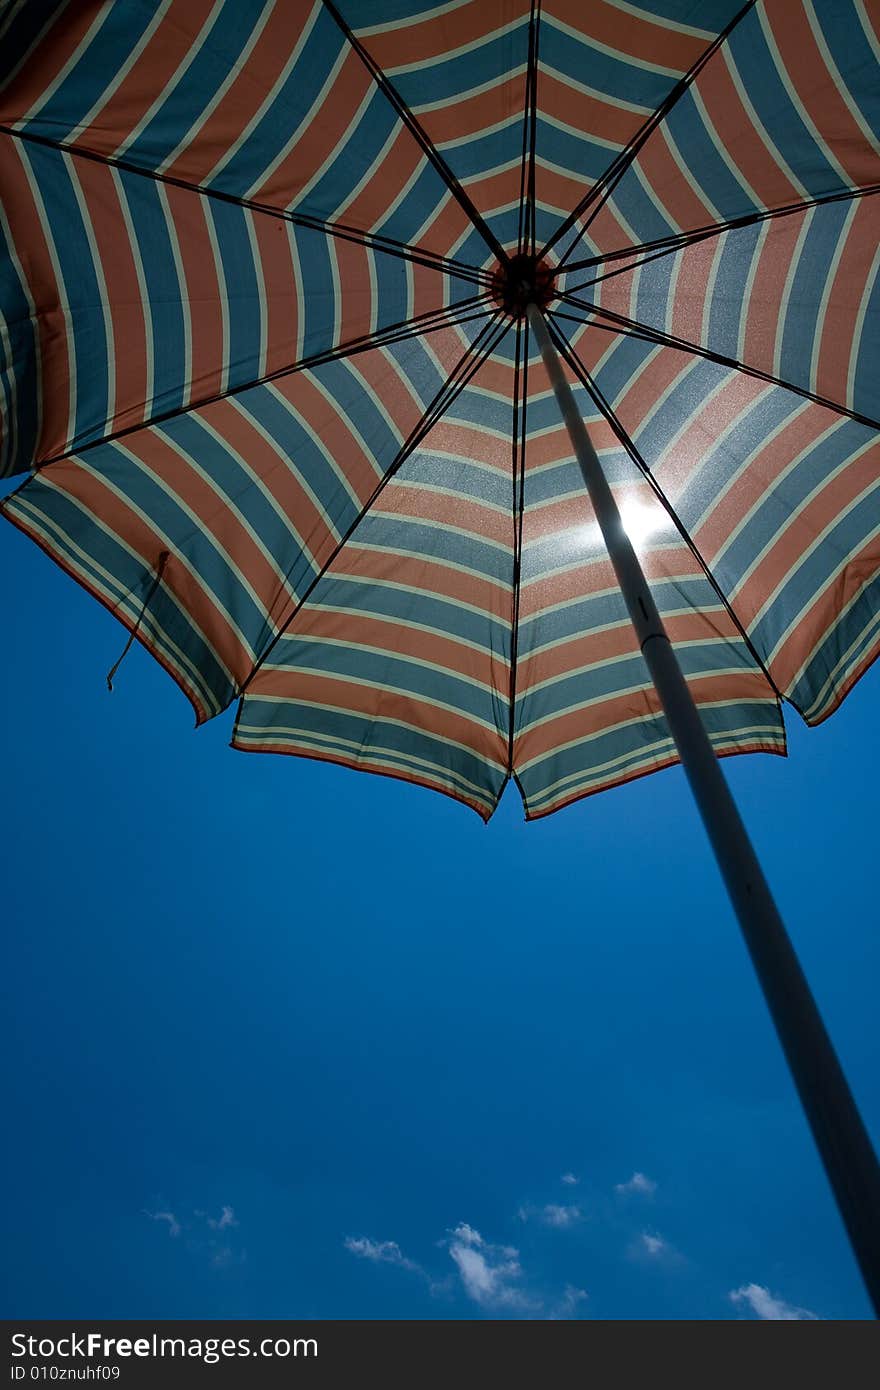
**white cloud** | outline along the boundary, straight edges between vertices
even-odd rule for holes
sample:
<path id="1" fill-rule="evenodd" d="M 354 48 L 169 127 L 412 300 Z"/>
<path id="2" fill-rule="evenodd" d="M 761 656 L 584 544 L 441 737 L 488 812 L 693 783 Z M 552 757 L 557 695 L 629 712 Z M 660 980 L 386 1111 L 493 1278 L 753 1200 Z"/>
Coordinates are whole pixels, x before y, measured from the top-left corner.
<path id="1" fill-rule="evenodd" d="M 553 1320 L 571 1319 L 577 1316 L 579 1306 L 590 1297 L 585 1290 L 577 1288 L 571 1285 L 566 1285 L 561 1300 L 551 1311 L 547 1316 Z"/>
<path id="2" fill-rule="evenodd" d="M 546 1226 L 559 1229 L 566 1228 L 576 1224 L 583 1219 L 583 1212 L 579 1206 L 573 1204 L 567 1205 L 550 1203 L 540 1207 L 525 1204 L 519 1207 L 517 1214 L 520 1221 L 524 1223 L 531 1220 L 536 1220 Z"/>
<path id="3" fill-rule="evenodd" d="M 647 1232 L 642 1232 L 640 1238 L 641 1244 L 644 1251 L 650 1256 L 655 1258 L 669 1252 L 670 1247 L 666 1241 L 658 1235 Z"/>
<path id="4" fill-rule="evenodd" d="M 561 1177 L 561 1182 L 567 1185 L 572 1186 L 579 1184 L 579 1178 L 571 1172 L 566 1172 Z"/>
<path id="5" fill-rule="evenodd" d="M 657 1188 L 657 1183 L 641 1172 L 636 1171 L 629 1180 L 615 1185 L 614 1191 L 621 1195 L 637 1194 L 648 1196 L 653 1195 Z"/>
<path id="6" fill-rule="evenodd" d="M 518 1282 L 523 1277 L 517 1250 L 512 1247 L 491 1245 L 484 1241 L 481 1235 L 466 1223 L 462 1223 L 451 1232 L 449 1253 L 456 1266 L 466 1294 L 481 1307 L 492 1309 L 505 1308 L 536 1311 L 540 1305 L 524 1293 Z"/>
<path id="7" fill-rule="evenodd" d="M 758 1319 L 766 1320 L 817 1320 L 817 1315 L 809 1310 L 791 1305 L 771 1294 L 767 1287 L 751 1283 L 729 1292 L 728 1297 L 735 1304 L 747 1304 Z"/>
<path id="8" fill-rule="evenodd" d="M 470 1244 L 479 1246 L 484 1243 L 480 1234 L 474 1229 L 466 1223 L 461 1223 L 455 1228 L 450 1233 L 452 1237 L 466 1244 Z"/>
<path id="9" fill-rule="evenodd" d="M 387 1263 L 414 1272 L 423 1273 L 420 1266 L 403 1254 L 397 1242 L 391 1241 L 377 1241 L 368 1237 L 346 1237 L 343 1243 L 346 1249 L 355 1256 L 377 1263 Z"/>
<path id="10" fill-rule="evenodd" d="M 151 1212 L 145 1211 L 144 1214 L 154 1221 L 167 1223 L 169 1236 L 177 1238 L 181 1233 L 181 1226 L 176 1217 L 172 1212 L 165 1211 Z"/>
<path id="11" fill-rule="evenodd" d="M 221 1214 L 219 1218 L 207 1218 L 207 1223 L 210 1228 L 216 1230 L 223 1230 L 229 1227 L 236 1227 L 239 1223 L 235 1217 L 233 1208 L 227 1205 L 223 1205 L 221 1209 Z"/>

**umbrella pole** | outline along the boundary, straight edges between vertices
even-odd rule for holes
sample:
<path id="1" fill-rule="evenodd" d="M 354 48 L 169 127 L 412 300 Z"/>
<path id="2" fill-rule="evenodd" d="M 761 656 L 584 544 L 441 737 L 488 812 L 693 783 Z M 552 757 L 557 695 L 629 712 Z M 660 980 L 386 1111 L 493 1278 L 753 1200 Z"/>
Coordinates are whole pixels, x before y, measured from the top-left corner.
<path id="1" fill-rule="evenodd" d="M 631 619 L 726 886 L 876 1314 L 880 1315 L 880 1167 L 845 1077 L 658 612 L 636 553 L 625 531 L 616 502 L 577 406 L 540 308 L 530 302 L 526 311 L 566 426 Z"/>

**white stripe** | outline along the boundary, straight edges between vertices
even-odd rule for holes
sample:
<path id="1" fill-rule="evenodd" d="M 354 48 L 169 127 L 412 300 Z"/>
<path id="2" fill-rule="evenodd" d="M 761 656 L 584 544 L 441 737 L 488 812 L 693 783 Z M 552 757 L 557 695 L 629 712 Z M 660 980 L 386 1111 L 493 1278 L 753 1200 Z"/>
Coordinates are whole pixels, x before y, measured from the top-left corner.
<path id="1" fill-rule="evenodd" d="M 218 290 L 218 301 L 221 313 L 222 331 L 221 368 L 219 388 L 219 394 L 225 394 L 229 388 L 229 379 L 231 351 L 230 343 L 231 319 L 228 299 L 230 288 L 227 283 L 216 231 L 215 217 L 218 213 L 213 200 L 209 198 L 204 203 L 205 220 L 211 247 Z"/>
<path id="2" fill-rule="evenodd" d="M 277 78 L 253 116 L 235 140 L 211 169 L 201 176 L 202 184 L 211 184 L 246 144 L 249 138 L 271 108 L 287 82 L 304 49 L 322 9 L 320 5 L 313 5 L 309 17 L 304 26 L 295 45 Z M 256 189 L 269 177 L 271 172 L 283 156 L 283 151 L 275 162 L 269 165 L 245 192 L 245 197 L 251 197 Z"/>
<path id="3" fill-rule="evenodd" d="M 879 489 L 877 480 L 872 480 L 844 509 L 835 515 L 798 556 L 797 560 L 780 580 L 755 615 L 750 624 L 750 630 L 760 621 L 792 577 L 824 542 L 829 534 L 857 507 L 873 492 Z M 843 557 L 818 590 L 812 590 L 806 597 L 800 608 L 768 654 L 766 664 L 771 665 L 778 653 L 792 633 L 806 610 L 812 607 L 834 582 L 852 560 L 852 555 Z M 853 461 L 849 459 L 832 473 L 829 479 L 822 481 L 798 509 L 795 517 L 837 476 Z M 880 522 L 869 534 L 860 539 L 861 546 L 873 542 L 880 534 Z"/>
<path id="4" fill-rule="evenodd" d="M 137 43 L 131 50 L 127 57 L 89 109 L 78 118 L 76 131 L 81 134 L 90 127 L 94 120 L 112 99 L 150 42 L 157 29 L 175 0 L 160 0 L 153 16 Z"/>
<path id="5" fill-rule="evenodd" d="M 847 390 L 846 403 L 850 408 L 854 408 L 855 398 L 855 379 L 859 358 L 859 350 L 870 298 L 874 291 L 880 270 L 880 245 L 879 245 L 866 279 L 858 310 L 850 347 L 847 380 Z"/>
<path id="6" fill-rule="evenodd" d="M 290 667 L 274 665 L 267 668 L 271 671 L 283 671 L 293 669 L 298 674 L 399 696 L 405 700 L 411 700 L 419 705 L 449 713 L 467 723 L 495 734 L 499 732 L 497 725 L 462 707 L 401 687 L 335 670 L 328 670 L 307 665 L 298 661 Z M 251 697 L 269 703 L 314 705 L 319 708 L 332 708 L 320 702 L 297 698 L 294 702 L 287 696 L 280 696 L 262 692 Z M 313 634 L 294 633 L 289 635 L 292 641 L 313 641 Z M 369 716 L 348 708 L 344 713 L 369 720 Z M 422 734 L 431 733 L 423 726 L 408 726 L 416 728 Z M 308 614 L 311 610 L 311 605 L 306 605 L 304 611 Z M 381 716 L 384 722 L 399 722 L 387 720 L 387 716 Z M 267 669 L 264 663 L 261 670 Z"/>
<path id="7" fill-rule="evenodd" d="M 435 5 L 426 5 L 422 10 L 410 16 L 402 16 L 392 21 L 365 26 L 360 26 L 354 31 L 359 39 L 389 32 L 395 32 L 400 29 L 417 26 L 430 22 L 472 3 L 472 0 L 446 0 L 446 3 Z"/>
<path id="8" fill-rule="evenodd" d="M 319 122 L 321 112 L 341 71 L 349 57 L 349 49 L 342 47 L 326 78 L 308 110 L 303 114 L 279 152 L 246 191 L 244 196 L 251 198 L 264 189 L 281 165 L 286 161 L 312 125 Z M 313 10 L 310 22 L 303 31 L 286 68 L 242 139 L 246 138 L 277 93 L 295 63 L 300 60 L 301 54 L 321 10 L 316 6 Z M 333 152 L 335 157 L 340 147 L 338 142 Z M 300 168 L 304 163 L 302 157 L 299 161 Z M 303 197 L 301 189 L 297 202 Z"/>
<path id="9" fill-rule="evenodd" d="M 653 110 L 650 106 L 629 100 L 622 94 L 615 93 L 613 96 L 547 64 L 545 60 L 539 58 L 538 71 L 546 77 L 550 77 L 564 86 L 579 94 L 606 105 L 610 112 L 626 111 L 641 117 L 649 116 Z M 581 129 L 578 133 L 590 139 L 594 138 L 591 132 Z M 541 120 L 546 119 L 545 113 L 541 112 Z"/>
<path id="10" fill-rule="evenodd" d="M 720 50 L 720 57 L 725 62 L 730 77 L 741 103 L 762 143 L 788 181 L 803 199 L 810 199 L 810 192 L 788 163 L 759 116 L 747 92 L 746 87 L 735 64 L 729 45 L 724 45 Z"/>
<path id="11" fill-rule="evenodd" d="M 880 43 L 869 17 L 865 5 L 865 0 L 852 0 L 860 23 L 862 27 L 867 41 L 878 64 L 880 64 Z"/>
<path id="12" fill-rule="evenodd" d="M 495 804 L 485 791 L 458 772 L 407 752 L 371 743 L 368 755 L 361 740 L 356 742 L 338 736 L 289 725 L 256 726 L 237 723 L 234 738 L 251 736 L 253 744 L 289 739 L 295 744 L 305 745 L 326 752 L 349 749 L 356 752 L 355 765 L 368 770 L 375 768 L 389 768 L 399 772 L 409 767 L 425 773 L 434 773 L 436 782 L 453 787 L 460 786 L 471 792 L 485 807 L 490 808 Z M 368 718 L 357 710 L 300 699 L 275 701 L 261 694 L 250 695 L 251 702 L 266 700 L 271 703 L 286 703 L 340 713 L 352 718 Z M 501 763 L 493 763 L 474 749 L 444 735 L 441 742 L 457 748 L 494 770 L 505 771 Z M 381 722 L 426 737 L 426 729 L 383 715 Z M 439 736 L 428 731 L 427 736 L 436 740 Z M 387 754 L 387 760 L 373 754 Z"/>
<path id="13" fill-rule="evenodd" d="M 176 227 L 169 203 L 167 185 L 157 180 L 157 192 L 165 220 L 167 233 L 171 247 L 178 287 L 177 291 L 183 324 L 183 341 L 184 375 L 181 406 L 188 406 L 192 400 L 193 388 L 192 315 L 181 251 Z"/>
<path id="14" fill-rule="evenodd" d="M 787 322 L 788 305 L 795 278 L 799 269 L 805 240 L 809 232 L 811 219 L 807 216 L 802 223 L 789 262 L 778 311 L 774 318 L 774 346 L 772 374 L 781 379 L 781 362 L 784 339 Z"/>
<path id="15" fill-rule="evenodd" d="M 275 8 L 275 0 L 264 0 L 263 9 L 236 61 L 196 120 L 188 128 L 177 143 L 157 166 L 156 172 L 163 173 L 173 164 L 181 153 L 196 142 L 201 131 L 221 102 L 230 88 L 246 67 L 249 59 L 259 39 Z"/>
<path id="16" fill-rule="evenodd" d="M 632 69 L 655 73 L 677 79 L 683 76 L 684 70 L 680 68 L 672 68 L 646 59 L 638 58 L 622 49 L 618 49 L 602 42 L 588 33 L 573 27 L 547 12 L 542 12 L 542 21 L 562 34 L 584 46 L 625 64 Z M 625 32 L 625 23 L 621 30 Z M 590 62 L 587 57 L 584 62 Z"/>
<path id="17" fill-rule="evenodd" d="M 753 302 L 752 296 L 754 283 L 762 258 L 765 242 L 771 230 L 771 219 L 758 224 L 758 233 L 754 243 L 748 272 L 743 288 L 739 314 L 739 323 L 736 359 L 744 363 L 745 357 L 749 312 Z"/>
<path id="18" fill-rule="evenodd" d="M 865 142 L 876 153 L 880 153 L 880 140 L 854 99 L 828 47 L 814 7 L 813 0 L 804 0 L 806 14 L 818 49 L 825 65 L 832 78 L 834 88 L 846 105 L 854 122 L 858 127 Z M 876 39 L 873 47 L 877 50 Z M 875 83 L 877 79 L 876 73 L 874 79 Z"/>
<path id="19" fill-rule="evenodd" d="M 522 63 L 500 75 L 455 93 L 454 101 L 457 105 L 491 91 L 497 92 L 498 109 L 503 110 L 511 104 L 505 97 L 503 88 L 524 77 L 527 71 L 527 63 Z M 450 104 L 449 94 L 431 101 L 411 103 L 410 108 L 413 112 L 422 115 L 436 110 L 447 111 Z M 487 134 L 503 125 L 518 123 L 522 121 L 522 108 L 514 115 L 505 115 L 497 125 L 483 129 L 481 134 Z M 438 148 L 444 148 L 456 140 L 436 144 Z"/>
<path id="20" fill-rule="evenodd" d="M 848 208 L 842 225 L 840 229 L 831 262 L 822 269 L 823 290 L 814 327 L 809 376 L 810 389 L 818 395 L 818 369 L 827 312 L 839 267 L 854 219 L 857 214 L 860 200 L 854 199 Z M 804 220 L 812 226 L 815 215 L 815 211 L 809 211 Z M 858 340 L 854 335 L 853 347 Z"/>
<path id="21" fill-rule="evenodd" d="M 50 102 L 55 93 L 76 66 L 109 15 L 113 7 L 113 0 L 104 0 L 89 28 L 77 47 L 54 80 L 42 89 L 39 96 L 19 120 L 12 123 L 16 128 L 20 128 L 35 118 Z M 46 33 L 45 28 L 41 33 L 40 38 Z M 53 24 L 56 17 L 54 14 L 52 18 Z"/>
<path id="22" fill-rule="evenodd" d="M 79 209 L 97 283 L 105 336 L 105 351 L 97 361 L 90 362 L 88 371 L 96 377 L 106 372 L 107 400 L 106 413 L 101 432 L 108 430 L 116 414 L 116 368 L 117 352 L 125 351 L 125 345 L 116 343 L 112 319 L 110 300 L 102 262 L 95 238 L 93 225 L 78 174 L 79 161 L 75 160 L 69 152 L 63 151 L 62 157 Z"/>
<path id="23" fill-rule="evenodd" d="M 264 376 L 267 370 L 268 350 L 269 310 L 263 262 L 259 247 L 256 230 L 256 216 L 250 209 L 245 209 L 244 213 L 257 287 L 256 307 L 260 322 L 260 344 L 257 373 L 258 378 Z"/>
<path id="24" fill-rule="evenodd" d="M 553 808 L 545 803 L 561 789 L 596 788 L 596 782 L 606 782 L 608 774 L 618 770 L 627 776 L 655 768 L 665 754 L 673 753 L 675 761 L 679 761 L 672 738 L 668 737 L 648 744 L 640 743 L 623 753 L 605 762 L 587 769 L 581 768 L 561 778 L 544 789 L 528 803 L 530 811 L 548 811 Z M 784 748 L 785 742 L 777 724 L 738 726 L 733 730 L 724 729 L 715 733 L 707 731 L 711 742 L 716 751 L 746 751 L 743 746 L 747 739 L 756 737 Z M 580 744 L 637 723 L 650 724 L 657 716 L 640 719 L 631 720 L 583 740 L 576 740 L 552 750 L 526 765 L 530 769 Z M 761 705 L 762 701 L 753 699 L 701 702 L 700 709 L 736 709 L 741 705 Z M 521 772 L 525 769 L 520 765 L 517 770 Z"/>
<path id="25" fill-rule="evenodd" d="M 62 274 L 50 220 L 47 215 L 36 177 L 30 163 L 30 152 L 19 147 L 19 141 L 13 141 L 16 153 L 29 184 L 40 224 L 43 229 L 58 295 L 58 309 L 62 320 L 68 363 L 68 421 L 64 439 L 66 445 L 74 438 L 76 413 L 78 364 L 67 290 Z M 35 321 L 41 327 L 38 331 L 41 356 L 44 349 L 43 340 L 55 334 L 49 330 L 44 314 L 40 314 Z"/>
<path id="26" fill-rule="evenodd" d="M 160 109 L 164 105 L 181 82 L 195 59 L 201 52 L 204 44 L 224 9 L 225 0 L 215 0 L 215 4 L 203 23 L 198 33 L 193 38 L 182 61 L 171 78 L 166 83 L 144 115 L 112 153 L 112 157 L 121 159 L 132 144 L 136 143 L 140 136 Z"/>
<path id="27" fill-rule="evenodd" d="M 114 181 L 135 268 L 140 293 L 145 339 L 145 360 L 144 415 L 148 418 L 154 398 L 155 368 L 155 349 L 150 301 L 147 291 L 143 262 L 138 241 L 119 169 L 110 165 L 111 176 Z"/>
<path id="28" fill-rule="evenodd" d="M 810 704 L 803 712 L 804 719 L 810 723 L 815 722 L 817 714 L 821 713 L 830 696 L 835 701 L 839 695 L 839 676 L 844 672 L 844 679 L 848 681 L 852 673 L 853 656 L 859 655 L 857 665 L 870 656 L 870 645 L 864 650 L 873 629 L 880 628 L 880 611 L 871 614 L 866 624 L 833 666 Z M 875 581 L 877 575 L 872 575 L 867 578 L 842 611 L 836 615 L 831 625 L 821 637 L 790 683 L 789 690 L 794 691 L 818 652 L 834 631 L 842 625 L 849 612 L 861 598 L 866 589 Z"/>
<path id="29" fill-rule="evenodd" d="M 757 6 L 755 12 L 762 29 L 767 48 L 777 70 L 781 85 L 785 88 L 791 102 L 797 111 L 803 123 L 827 161 L 838 173 L 844 185 L 849 186 L 851 180 L 848 173 L 822 135 L 803 103 L 789 75 L 788 70 L 780 54 L 766 14 L 761 6 Z"/>
<path id="30" fill-rule="evenodd" d="M 785 506 L 786 524 L 775 531 L 756 554 L 730 591 L 731 603 L 747 584 L 764 560 L 789 533 L 802 515 L 816 499 L 861 457 L 877 444 L 870 438 L 859 448 L 845 458 L 833 469 L 822 477 L 799 502 L 796 507 Z M 810 544 L 799 551 L 795 561 L 766 596 L 750 621 L 750 629 L 758 624 L 789 580 L 821 543 L 825 537 L 878 483 L 872 482 L 844 509 L 836 513 L 819 534 L 810 534 Z M 774 484 L 774 489 L 750 510 L 748 517 L 752 516 L 764 502 L 773 499 L 779 484 L 807 454 L 821 445 L 840 425 L 839 421 L 823 433 L 811 448 L 803 450 L 786 468 Z M 780 638 L 767 660 L 772 660 L 781 643 Z M 815 595 L 810 595 L 809 603 L 814 600 Z"/>
<path id="31" fill-rule="evenodd" d="M 384 67 L 383 72 L 389 76 L 397 76 L 411 72 L 422 72 L 427 68 L 450 63 L 470 53 L 478 51 L 494 41 L 504 37 L 528 26 L 528 16 L 522 15 L 502 26 L 486 32 L 474 39 L 454 48 L 404 64 Z"/>
<path id="32" fill-rule="evenodd" d="M 650 24 L 660 26 L 664 29 L 705 40 L 709 43 L 717 36 L 716 31 L 702 28 L 653 13 L 642 6 L 622 0 L 603 0 L 604 4 L 611 6 L 625 14 L 629 14 Z M 694 4 L 693 8 L 696 13 L 699 7 Z"/>
<path id="33" fill-rule="evenodd" d="M 558 756 L 563 753 L 640 724 L 655 724 L 664 717 L 661 711 L 653 712 L 646 708 L 645 713 L 600 728 L 588 734 L 583 734 L 572 740 L 559 744 L 524 763 L 518 763 L 517 770 L 521 773 L 537 766 L 547 759 Z M 648 679 L 643 684 L 621 691 L 577 703 L 559 712 L 546 716 L 518 729 L 516 734 L 517 742 L 543 725 L 551 724 L 572 714 L 627 695 L 642 695 L 654 690 L 653 683 Z M 719 708 L 736 708 L 742 705 L 755 705 L 770 704 L 773 699 L 768 686 L 768 696 L 766 700 L 758 696 L 714 701 L 701 701 L 698 690 L 692 691 L 701 711 Z M 725 672 L 694 673 L 687 677 L 688 686 L 695 687 L 703 680 L 711 680 L 720 675 L 742 676 L 742 667 Z M 633 757 L 645 749 L 640 744 L 614 759 L 612 763 Z M 583 775 L 583 769 L 569 776 Z M 730 732 L 723 731 L 722 737 Z"/>

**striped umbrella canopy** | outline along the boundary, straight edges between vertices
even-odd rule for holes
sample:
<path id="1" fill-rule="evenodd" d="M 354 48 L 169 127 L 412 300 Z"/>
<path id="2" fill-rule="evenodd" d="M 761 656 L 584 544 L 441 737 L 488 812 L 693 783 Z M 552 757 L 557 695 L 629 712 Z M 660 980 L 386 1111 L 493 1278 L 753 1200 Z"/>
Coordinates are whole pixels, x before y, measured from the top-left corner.
<path id="1" fill-rule="evenodd" d="M 608 531 L 557 403 L 575 402 L 715 753 L 785 752 L 782 699 L 814 725 L 832 713 L 880 648 L 880 8 L 872 0 L 117 0 L 8 0 L 0 6 L 0 464 L 6 476 L 30 472 L 1 510 L 127 626 L 179 684 L 202 723 L 237 701 L 233 747 L 320 758 L 430 786 L 489 816 L 512 777 L 530 819 L 673 762 L 681 754 L 606 545 Z"/>

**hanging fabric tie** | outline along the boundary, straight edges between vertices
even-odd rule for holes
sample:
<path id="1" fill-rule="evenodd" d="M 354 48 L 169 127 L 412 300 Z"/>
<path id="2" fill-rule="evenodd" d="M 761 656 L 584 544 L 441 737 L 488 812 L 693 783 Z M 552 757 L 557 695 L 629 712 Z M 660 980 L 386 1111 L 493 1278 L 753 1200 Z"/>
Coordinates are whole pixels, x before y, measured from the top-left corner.
<path id="1" fill-rule="evenodd" d="M 158 567 L 152 583 L 147 593 L 135 623 L 121 654 L 106 676 L 108 691 L 113 692 L 113 679 L 131 647 L 140 627 L 145 614 L 161 582 L 170 554 L 167 550 L 160 553 Z"/>

